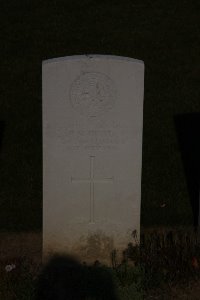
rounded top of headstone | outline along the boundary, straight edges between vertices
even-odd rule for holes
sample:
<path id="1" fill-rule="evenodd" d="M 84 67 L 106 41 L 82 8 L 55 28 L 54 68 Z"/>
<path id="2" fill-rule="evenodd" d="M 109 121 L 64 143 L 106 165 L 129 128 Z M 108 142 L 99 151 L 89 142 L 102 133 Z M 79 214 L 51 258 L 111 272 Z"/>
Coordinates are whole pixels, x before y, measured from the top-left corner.
<path id="1" fill-rule="evenodd" d="M 48 59 L 43 61 L 42 63 L 45 64 L 57 62 L 70 60 L 93 59 L 105 59 L 114 60 L 127 61 L 137 63 L 144 65 L 144 62 L 141 60 L 136 59 L 128 57 L 112 55 L 93 54 L 85 54 L 83 55 L 76 55 L 61 57 Z"/>

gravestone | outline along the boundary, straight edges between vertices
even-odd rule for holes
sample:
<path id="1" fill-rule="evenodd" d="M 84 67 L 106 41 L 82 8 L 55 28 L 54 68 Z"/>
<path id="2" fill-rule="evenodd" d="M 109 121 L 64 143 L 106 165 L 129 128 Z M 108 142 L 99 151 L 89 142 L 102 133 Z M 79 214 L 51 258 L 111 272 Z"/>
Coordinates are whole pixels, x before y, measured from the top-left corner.
<path id="1" fill-rule="evenodd" d="M 127 246 L 128 242 L 134 242 L 132 232 L 137 231 L 138 237 L 140 233 L 141 174 L 142 162 L 142 142 L 144 67 L 143 62 L 135 59 L 115 56 L 99 55 L 83 55 L 81 56 L 71 56 L 43 61 L 43 253 L 44 257 L 57 253 L 68 254 L 83 261 L 92 262 L 96 260 L 109 263 L 111 254 L 114 249 L 120 254 Z"/>

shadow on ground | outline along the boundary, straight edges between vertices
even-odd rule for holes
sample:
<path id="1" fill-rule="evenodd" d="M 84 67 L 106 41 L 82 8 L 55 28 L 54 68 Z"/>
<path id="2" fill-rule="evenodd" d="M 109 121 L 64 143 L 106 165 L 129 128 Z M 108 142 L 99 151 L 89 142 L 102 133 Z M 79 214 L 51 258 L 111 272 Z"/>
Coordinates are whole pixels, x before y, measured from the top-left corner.
<path id="1" fill-rule="evenodd" d="M 117 300 L 113 282 L 112 277 L 107 267 L 100 266 L 98 263 L 93 266 L 82 265 L 74 259 L 67 256 L 54 256 L 44 268 L 39 277 L 37 287 L 36 300 L 81 300 L 86 299 L 91 300 L 95 299 L 102 300 L 100 299 L 110 300 Z"/>

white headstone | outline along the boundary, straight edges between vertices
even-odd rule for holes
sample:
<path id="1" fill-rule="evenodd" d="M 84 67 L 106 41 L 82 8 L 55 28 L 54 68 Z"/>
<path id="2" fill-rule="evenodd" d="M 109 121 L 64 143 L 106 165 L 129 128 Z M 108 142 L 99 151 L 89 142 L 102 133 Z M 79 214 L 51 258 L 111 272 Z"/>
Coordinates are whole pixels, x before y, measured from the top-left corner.
<path id="1" fill-rule="evenodd" d="M 45 257 L 55 253 L 63 253 L 72 255 L 83 261 L 91 262 L 97 260 L 108 263 L 113 250 L 121 251 L 125 249 L 128 243 L 133 241 L 132 232 L 136 230 L 139 238 L 140 229 L 141 179 L 142 157 L 143 94 L 144 84 L 144 65 L 142 61 L 124 57 L 101 55 L 81 55 L 47 60 L 43 62 L 43 253 Z"/>

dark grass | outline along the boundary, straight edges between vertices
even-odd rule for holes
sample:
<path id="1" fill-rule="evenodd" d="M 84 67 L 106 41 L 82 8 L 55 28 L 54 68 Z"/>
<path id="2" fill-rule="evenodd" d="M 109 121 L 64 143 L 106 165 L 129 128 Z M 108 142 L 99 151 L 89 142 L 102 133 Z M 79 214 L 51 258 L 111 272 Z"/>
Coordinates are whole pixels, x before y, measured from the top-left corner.
<path id="1" fill-rule="evenodd" d="M 140 245 L 135 247 L 130 243 L 124 253 L 125 261 L 128 260 L 134 261 L 135 265 L 139 265 L 143 268 L 145 276 L 144 277 L 144 287 L 146 289 L 159 287 L 166 283 L 170 285 L 182 282 L 187 283 L 191 280 L 199 279 L 200 271 L 200 235 L 192 229 L 188 230 L 179 229 L 174 231 L 170 230 L 163 232 L 153 231 L 150 233 L 141 235 Z"/>
<path id="2" fill-rule="evenodd" d="M 143 150 L 142 195 L 142 222 L 143 226 L 162 225 L 185 225 L 192 224 L 192 213 L 179 146 L 177 140 L 174 123 L 174 115 L 200 111 L 199 90 L 200 64 L 199 47 L 200 14 L 199 1 L 179 0 L 172 1 L 168 0 L 142 1 L 137 0 L 113 1 L 66 0 L 54 1 L 4 1 L 0 2 L 1 42 L 0 53 L 1 59 L 0 82 L 0 119 L 5 125 L 0 156 L 0 180 L 1 184 L 0 197 L 0 228 L 8 230 L 32 230 L 42 228 L 42 121 L 41 66 L 42 60 L 55 57 L 77 54 L 94 53 L 128 56 L 144 60 L 145 64 L 144 128 Z M 161 208 L 162 203 L 166 204 L 165 208 Z"/>

